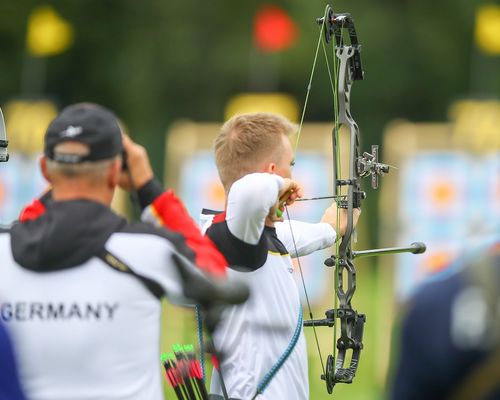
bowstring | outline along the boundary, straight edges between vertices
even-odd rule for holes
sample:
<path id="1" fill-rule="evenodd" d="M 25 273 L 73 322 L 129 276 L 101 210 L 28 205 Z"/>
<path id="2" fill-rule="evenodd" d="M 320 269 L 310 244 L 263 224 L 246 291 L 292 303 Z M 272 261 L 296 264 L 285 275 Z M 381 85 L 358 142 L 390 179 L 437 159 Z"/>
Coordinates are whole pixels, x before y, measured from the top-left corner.
<path id="1" fill-rule="evenodd" d="M 334 125 L 334 139 L 332 136 L 332 142 L 333 152 L 335 152 L 336 174 L 333 178 L 334 182 L 342 176 L 340 157 L 340 139 L 339 104 L 338 92 L 339 78 L 339 60 L 336 55 L 336 48 L 335 44 L 331 45 L 333 64 L 333 69 L 330 65 L 325 42 L 322 40 L 322 45 L 330 83 L 332 91 L 333 103 Z M 333 319 L 334 323 L 333 330 L 332 358 L 336 359 L 335 353 L 337 340 L 338 327 L 336 323 L 338 306 L 338 298 L 337 294 L 338 282 L 339 252 L 340 240 L 336 236 L 335 248 L 334 283 L 333 301 L 334 307 L 334 315 Z M 336 200 L 341 200 L 343 197 L 340 186 L 334 184 L 336 191 L 332 197 Z M 339 226 L 340 216 L 340 207 L 337 207 L 336 216 L 337 227 Z M 341 34 L 340 43 L 343 43 L 343 38 L 344 30 L 341 28 Z M 332 76 L 332 68 L 333 70 L 333 79 Z M 336 41 L 336 38 L 331 39 Z"/>
<path id="2" fill-rule="evenodd" d="M 310 93 L 312 86 L 312 82 L 316 66 L 320 45 L 322 41 L 323 26 L 320 26 L 318 40 L 312 66 L 305 97 L 304 104 L 301 115 L 301 117 L 297 132 L 294 149 L 294 154 L 296 154 L 301 133 L 306 112 L 308 102 Z M 326 8 L 325 10 L 325 14 L 324 18 L 326 18 Z"/>
<path id="3" fill-rule="evenodd" d="M 337 92 L 338 76 L 338 63 L 335 54 L 335 47 L 333 46 L 334 51 L 333 56 L 333 72 L 334 78 L 332 78 L 332 74 L 324 41 L 322 37 L 325 27 L 325 22 L 327 19 L 328 6 L 326 5 L 323 19 L 324 23 L 320 26 L 317 44 L 307 88 L 303 107 L 297 133 L 294 149 L 294 154 L 296 154 L 305 116 L 313 79 L 316 67 L 320 46 L 321 44 L 327 67 L 328 75 L 333 97 L 334 119 L 335 132 L 338 134 L 338 119 L 339 109 Z M 285 203 L 285 210 L 289 226 L 297 264 L 298 265 L 310 320 L 314 320 L 312 309 L 307 291 L 303 272 L 294 235 L 288 208 Z M 312 325 L 314 337 L 320 360 L 323 375 L 326 375 L 325 367 L 317 333 L 314 323 Z M 334 342 L 333 351 L 335 351 L 336 335 L 336 325 L 334 322 Z M 336 288 L 334 294 L 335 311 L 337 306 Z M 337 208 L 337 226 L 339 219 L 340 213 Z M 339 241 L 337 240 L 336 250 L 338 255 Z M 337 286 L 337 279 L 335 274 L 335 289 Z M 333 197 L 335 198 L 339 196 L 337 192 Z M 338 261 L 338 257 L 336 257 L 336 264 Z"/>

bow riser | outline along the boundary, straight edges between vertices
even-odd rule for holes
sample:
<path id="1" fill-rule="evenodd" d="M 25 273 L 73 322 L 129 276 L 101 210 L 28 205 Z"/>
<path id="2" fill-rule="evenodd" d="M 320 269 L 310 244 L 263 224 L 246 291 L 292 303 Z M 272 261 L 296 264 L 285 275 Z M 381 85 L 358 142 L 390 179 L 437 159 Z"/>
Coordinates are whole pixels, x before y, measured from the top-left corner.
<path id="1" fill-rule="evenodd" d="M 358 160 L 360 156 L 360 136 L 359 127 L 352 117 L 350 109 L 350 97 L 352 85 L 356 75 L 361 80 L 363 76 L 356 34 L 353 23 L 349 16 L 345 14 L 337 18 L 332 11 L 330 17 L 336 40 L 335 55 L 338 60 L 338 82 L 337 86 L 338 106 L 338 117 L 332 135 L 332 140 L 334 144 L 334 193 L 339 197 L 342 186 L 347 186 L 347 199 L 339 203 L 340 207 L 347 209 L 347 229 L 339 244 L 337 254 L 334 260 L 337 275 L 336 294 L 339 301 L 339 307 L 333 313 L 334 317 L 338 318 L 340 323 L 340 336 L 336 342 L 337 352 L 336 361 L 332 355 L 327 358 L 327 365 L 326 372 L 323 377 L 326 381 L 327 391 L 331 393 L 336 383 L 351 383 L 356 373 L 361 351 L 365 317 L 352 309 L 351 302 L 356 289 L 356 271 L 352 261 L 351 241 L 355 233 L 353 215 L 353 209 L 361 207 L 361 199 L 365 197 L 360 187 Z M 343 180 L 337 168 L 340 130 L 343 125 L 349 130 L 349 155 L 348 178 Z M 342 34 L 342 30 L 347 27 L 352 45 L 345 45 Z M 348 361 L 349 350 L 352 353 Z"/>

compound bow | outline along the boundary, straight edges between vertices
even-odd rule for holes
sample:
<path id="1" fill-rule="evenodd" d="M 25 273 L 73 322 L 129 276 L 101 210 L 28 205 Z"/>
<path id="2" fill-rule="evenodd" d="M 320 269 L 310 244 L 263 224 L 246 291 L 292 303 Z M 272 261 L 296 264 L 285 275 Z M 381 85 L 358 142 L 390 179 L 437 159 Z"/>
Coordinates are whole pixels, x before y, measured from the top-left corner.
<path id="1" fill-rule="evenodd" d="M 321 28 L 299 129 L 299 135 L 303 122 L 319 49 L 322 43 L 334 96 L 335 121 L 332 133 L 333 151 L 333 183 L 334 197 L 339 207 L 347 209 L 347 228 L 345 234 L 337 244 L 335 254 L 324 261 L 326 266 L 335 268 L 335 288 L 338 301 L 334 308 L 326 311 L 326 318 L 314 320 L 306 293 L 310 319 L 304 322 L 304 326 L 309 327 L 325 326 L 334 327 L 334 339 L 337 331 L 336 320 L 340 322 L 340 335 L 336 342 L 337 354 L 335 359 L 334 352 L 328 356 L 324 366 L 316 331 L 315 336 L 323 371 L 321 378 L 325 380 L 328 393 L 332 393 L 335 383 L 351 383 L 357 371 L 361 351 L 363 347 L 363 333 L 366 317 L 352 308 L 351 302 L 356 288 L 356 271 L 353 261 L 356 257 L 408 252 L 416 254 L 425 252 L 425 244 L 418 242 L 406 247 L 399 247 L 358 251 L 352 249 L 355 233 L 353 210 L 361 207 L 361 202 L 367 196 L 361 188 L 361 177 L 371 177 L 371 185 L 375 190 L 378 186 L 379 177 L 388 172 L 391 167 L 378 161 L 378 146 L 374 145 L 370 153 L 361 153 L 360 138 L 360 131 L 351 114 L 350 107 L 350 95 L 353 82 L 364 78 L 360 52 L 361 48 L 358 39 L 353 19 L 349 13 L 337 13 L 328 5 L 322 18 L 318 18 L 317 22 Z M 342 126 L 348 129 L 350 141 L 348 176 L 342 180 L 340 164 L 340 131 Z M 333 37 L 335 54 L 333 72 L 336 81 L 332 83 L 332 73 L 326 55 L 326 46 L 331 42 Z M 349 360 L 348 351 L 352 352 Z"/>

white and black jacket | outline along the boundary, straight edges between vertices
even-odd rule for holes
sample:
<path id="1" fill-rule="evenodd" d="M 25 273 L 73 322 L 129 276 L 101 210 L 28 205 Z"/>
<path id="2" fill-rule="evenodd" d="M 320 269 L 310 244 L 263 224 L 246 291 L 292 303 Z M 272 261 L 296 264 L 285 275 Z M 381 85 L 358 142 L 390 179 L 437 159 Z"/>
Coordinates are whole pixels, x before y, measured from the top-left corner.
<path id="1" fill-rule="evenodd" d="M 35 219 L 16 224 L 0 233 L 0 319 L 11 335 L 21 380 L 28 398 L 32 400 L 54 400 L 127 399 L 158 400 L 163 398 L 159 361 L 160 321 L 160 296 L 165 295 L 173 302 L 184 302 L 183 291 L 178 274 L 171 261 L 172 254 L 180 254 L 193 261 L 196 257 L 195 252 L 187 245 L 183 235 L 142 223 L 131 224 L 101 204 L 86 200 L 48 202 L 42 215 Z"/>

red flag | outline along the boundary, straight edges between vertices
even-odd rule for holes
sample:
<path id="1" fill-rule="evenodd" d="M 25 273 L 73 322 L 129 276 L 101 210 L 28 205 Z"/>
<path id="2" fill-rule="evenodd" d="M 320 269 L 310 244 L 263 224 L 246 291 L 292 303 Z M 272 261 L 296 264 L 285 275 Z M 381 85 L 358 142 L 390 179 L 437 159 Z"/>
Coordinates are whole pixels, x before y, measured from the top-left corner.
<path id="1" fill-rule="evenodd" d="M 295 23 L 283 9 L 275 5 L 265 5 L 258 10 L 255 16 L 254 23 L 254 42 L 257 48 L 265 52 L 276 52 L 284 50 L 292 46 L 297 37 L 297 28 Z"/>

